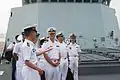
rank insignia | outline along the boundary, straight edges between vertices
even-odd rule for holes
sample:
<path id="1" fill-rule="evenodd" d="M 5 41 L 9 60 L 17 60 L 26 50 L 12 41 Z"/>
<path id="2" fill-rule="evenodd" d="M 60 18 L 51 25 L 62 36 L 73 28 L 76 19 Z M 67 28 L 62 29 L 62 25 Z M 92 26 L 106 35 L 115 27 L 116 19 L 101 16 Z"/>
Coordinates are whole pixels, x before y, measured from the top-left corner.
<path id="1" fill-rule="evenodd" d="M 27 41 L 27 46 L 30 47 L 30 45 Z"/>

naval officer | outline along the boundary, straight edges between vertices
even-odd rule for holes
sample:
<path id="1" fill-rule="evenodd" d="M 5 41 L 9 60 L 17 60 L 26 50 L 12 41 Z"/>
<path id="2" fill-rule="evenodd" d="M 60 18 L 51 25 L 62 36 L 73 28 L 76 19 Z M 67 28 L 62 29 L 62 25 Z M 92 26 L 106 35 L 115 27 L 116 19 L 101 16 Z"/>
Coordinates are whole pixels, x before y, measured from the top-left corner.
<path id="1" fill-rule="evenodd" d="M 41 80 L 40 77 L 40 75 L 44 74 L 43 73 L 43 69 L 42 71 L 39 67 L 38 69 L 37 63 L 36 48 L 36 44 L 35 46 L 37 32 L 36 29 L 36 25 L 31 25 L 33 26 L 28 26 L 25 28 L 24 29 L 25 40 L 22 46 L 22 51 L 24 63 L 22 70 L 22 75 L 24 80 Z"/>
<path id="2" fill-rule="evenodd" d="M 70 66 L 71 72 L 72 72 L 74 76 L 74 80 L 78 80 L 78 61 L 79 57 L 78 59 L 79 54 L 81 51 L 80 47 L 76 42 L 76 35 L 73 33 L 71 33 L 70 36 L 70 44 L 68 45 L 69 53 L 69 57 L 70 63 L 69 68 Z"/>
<path id="3" fill-rule="evenodd" d="M 6 53 L 7 55 L 5 56 L 9 58 L 8 59 L 11 61 L 12 58 L 12 80 L 16 80 L 15 73 L 16 75 L 16 61 L 14 57 L 13 56 L 13 51 L 15 44 L 19 42 L 18 37 L 20 35 L 16 35 L 15 37 L 15 41 L 17 42 L 12 42 L 7 48 Z"/>
<path id="4" fill-rule="evenodd" d="M 50 29 L 49 27 L 47 31 L 49 38 L 47 42 L 43 44 L 42 49 L 45 50 L 49 49 L 47 50 L 51 49 L 51 50 L 45 53 L 44 52 L 44 56 L 47 62 L 45 63 L 46 69 L 45 71 L 46 75 L 46 80 L 59 80 L 60 79 L 59 76 L 60 71 L 59 71 L 60 57 L 60 53 L 59 46 L 55 40 L 56 30 L 54 27 L 50 27 Z"/>
<path id="5" fill-rule="evenodd" d="M 60 76 L 61 80 L 66 80 L 68 69 L 68 57 L 67 59 L 68 55 L 68 51 L 67 44 L 65 44 L 64 40 L 64 36 L 62 32 L 58 32 L 60 33 L 57 33 L 56 37 L 59 45 L 60 47 L 61 58 L 60 63 Z"/>
<path id="6" fill-rule="evenodd" d="M 37 51 L 38 63 L 38 67 L 42 69 L 43 70 L 44 70 L 43 76 L 42 74 L 41 76 L 41 80 L 46 80 L 45 75 L 46 67 L 45 62 L 46 64 L 46 61 L 43 54 L 53 49 L 47 49 L 45 50 L 41 48 L 42 44 L 46 41 L 45 37 L 41 37 L 43 38 L 40 38 L 39 48 L 38 46 Z"/>
<path id="7" fill-rule="evenodd" d="M 21 35 L 20 34 L 18 38 L 20 42 L 21 40 L 21 42 L 15 44 L 15 46 L 13 50 L 13 54 L 15 59 L 16 59 L 16 80 L 23 80 L 22 73 L 22 69 L 24 62 L 22 56 L 22 51 L 21 47 L 24 41 L 24 33 L 23 31 Z"/>

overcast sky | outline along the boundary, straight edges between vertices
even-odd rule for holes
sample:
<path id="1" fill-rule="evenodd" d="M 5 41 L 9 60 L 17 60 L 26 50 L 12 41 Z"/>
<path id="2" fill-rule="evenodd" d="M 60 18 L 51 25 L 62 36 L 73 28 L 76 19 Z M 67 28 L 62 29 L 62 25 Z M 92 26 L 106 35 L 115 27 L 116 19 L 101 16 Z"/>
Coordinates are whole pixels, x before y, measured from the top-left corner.
<path id="1" fill-rule="evenodd" d="M 0 4 L 0 33 L 6 33 L 7 28 L 8 24 L 9 17 L 10 13 L 10 9 L 15 7 L 19 7 L 22 6 L 22 0 L 0 0 L 1 1 Z M 119 21 L 119 25 L 120 23 L 120 0 L 112 0 L 111 5 L 111 7 L 116 9 L 116 14 Z"/>

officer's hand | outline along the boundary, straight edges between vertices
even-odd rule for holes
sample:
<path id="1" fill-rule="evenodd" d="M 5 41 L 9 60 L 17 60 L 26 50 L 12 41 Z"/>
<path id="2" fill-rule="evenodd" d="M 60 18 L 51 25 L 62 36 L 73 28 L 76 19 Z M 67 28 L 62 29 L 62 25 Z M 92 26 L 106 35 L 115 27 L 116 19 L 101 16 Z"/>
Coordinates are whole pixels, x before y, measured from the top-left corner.
<path id="1" fill-rule="evenodd" d="M 51 47 L 49 48 L 48 48 L 44 51 L 46 52 L 50 51 L 54 48 Z"/>
<path id="2" fill-rule="evenodd" d="M 43 70 L 39 69 L 37 70 L 39 73 L 39 75 L 42 75 L 43 74 Z"/>

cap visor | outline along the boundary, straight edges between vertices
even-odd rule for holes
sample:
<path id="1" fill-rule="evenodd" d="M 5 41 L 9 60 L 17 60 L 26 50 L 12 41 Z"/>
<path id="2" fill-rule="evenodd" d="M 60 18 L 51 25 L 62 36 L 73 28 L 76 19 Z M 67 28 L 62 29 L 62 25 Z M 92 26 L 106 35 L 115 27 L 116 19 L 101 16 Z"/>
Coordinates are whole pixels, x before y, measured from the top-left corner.
<path id="1" fill-rule="evenodd" d="M 48 32 L 51 33 L 57 33 L 55 32 Z"/>

